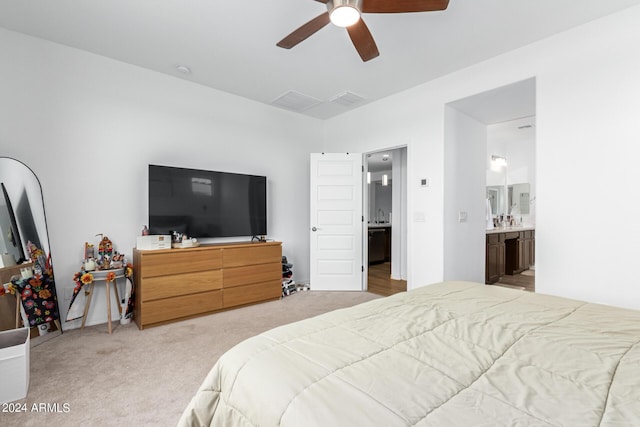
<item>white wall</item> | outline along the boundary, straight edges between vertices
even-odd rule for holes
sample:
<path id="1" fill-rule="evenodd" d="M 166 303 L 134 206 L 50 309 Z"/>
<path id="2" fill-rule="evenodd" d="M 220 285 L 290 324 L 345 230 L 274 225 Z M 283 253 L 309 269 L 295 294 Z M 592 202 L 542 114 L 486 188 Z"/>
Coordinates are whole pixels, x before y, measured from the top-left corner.
<path id="1" fill-rule="evenodd" d="M 549 52 L 544 77 L 539 80 L 537 127 L 536 286 L 540 291 L 622 306 L 640 308 L 640 288 L 637 283 L 638 248 L 640 244 L 640 222 L 634 219 L 637 202 L 637 185 L 640 181 L 638 162 L 640 155 L 640 128 L 638 124 L 640 109 L 640 56 L 635 53 L 640 45 L 640 6 L 557 38 L 557 43 L 575 48 Z M 614 232 L 610 226 L 612 222 L 621 225 L 621 233 Z M 564 67 L 552 67 L 556 62 L 562 62 Z M 612 217 L 622 219 L 609 221 Z"/>
<path id="2" fill-rule="evenodd" d="M 450 107 L 445 108 L 444 171 L 444 269 L 443 280 L 466 280 L 485 283 L 485 232 L 486 226 L 485 193 L 485 158 L 487 139 L 486 125 Z M 460 213 L 466 213 L 467 217 L 464 222 L 460 222 Z"/>
<path id="3" fill-rule="evenodd" d="M 417 92 L 409 91 L 360 108 L 344 115 L 339 116 L 326 122 L 324 152 L 374 152 L 396 146 L 407 146 L 407 244 L 408 269 L 407 274 L 408 288 L 414 287 L 442 280 L 443 263 L 442 240 L 442 195 L 443 129 L 437 126 L 437 118 L 443 119 L 442 109 L 437 105 L 425 104 L 419 101 L 424 95 L 416 88 Z M 430 187 L 420 187 L 420 178 L 430 178 Z"/>
<path id="4" fill-rule="evenodd" d="M 268 237 L 283 241 L 283 252 L 294 265 L 294 277 L 301 282 L 309 281 L 308 194 L 309 153 L 321 150 L 322 121 L 260 104 L 185 81 L 81 51 L 0 29 L 0 120 L 0 155 L 16 158 L 32 168 L 42 183 L 52 255 L 62 315 L 66 314 L 65 290 L 73 287 L 72 275 L 79 269 L 85 241 L 97 243 L 96 233 L 103 233 L 113 240 L 115 247 L 130 260 L 136 237 L 147 222 L 147 167 L 148 163 L 266 175 L 268 179 Z M 96 294 L 87 323 L 106 322 L 105 295 Z M 62 327 L 78 327 L 77 320 Z"/>
<path id="5" fill-rule="evenodd" d="M 269 176 L 269 235 L 284 242 L 284 252 L 293 263 L 296 280 L 308 279 L 308 153 L 313 152 L 372 152 L 395 146 L 407 146 L 408 285 L 410 289 L 444 279 L 444 163 L 445 105 L 449 102 L 536 76 L 537 80 L 537 132 L 536 281 L 537 291 L 640 309 L 640 291 L 630 267 L 635 266 L 640 239 L 640 222 L 633 219 L 636 182 L 640 182 L 638 113 L 640 108 L 640 55 L 634 55 L 640 43 L 640 7 L 635 7 L 451 74 L 325 122 L 318 121 L 248 101 L 175 78 L 0 29 L 0 155 L 17 158 L 30 166 L 42 181 L 54 265 L 60 295 L 73 286 L 72 275 L 79 268 L 84 241 L 97 241 L 96 233 L 106 233 L 129 258 L 136 238 L 147 219 L 146 164 L 154 163 L 262 174 Z M 94 306 L 89 323 L 105 322 L 104 304 Z M 429 178 L 430 187 L 420 187 L 421 178 Z M 624 226 L 613 232 L 612 220 Z"/>
<path id="6" fill-rule="evenodd" d="M 536 198 L 536 288 L 540 292 L 629 307 L 640 308 L 640 291 L 631 268 L 637 264 L 637 249 L 640 243 L 640 222 L 633 219 L 636 208 L 631 208 L 640 174 L 637 163 L 640 153 L 640 128 L 636 125 L 640 107 L 640 55 L 635 54 L 640 43 L 640 7 L 634 7 L 500 56 L 335 118 L 326 122 L 324 151 L 368 152 L 389 146 L 389 140 L 408 145 L 409 271 L 409 289 L 443 280 L 444 142 L 444 106 L 449 102 L 532 77 L 537 79 Z M 431 177 L 431 187 L 419 187 L 419 178 Z M 612 217 L 617 224 L 624 224 L 620 233 L 611 229 Z M 566 188 L 573 188 L 575 193 L 567 195 Z M 582 209 L 575 209 L 578 202 L 584 204 Z"/>

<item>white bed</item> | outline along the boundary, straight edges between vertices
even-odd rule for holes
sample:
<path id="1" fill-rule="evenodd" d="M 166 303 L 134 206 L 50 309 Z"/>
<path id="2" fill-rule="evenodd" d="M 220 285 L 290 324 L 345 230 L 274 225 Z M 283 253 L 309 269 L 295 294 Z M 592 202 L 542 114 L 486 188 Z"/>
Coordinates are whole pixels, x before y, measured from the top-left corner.
<path id="1" fill-rule="evenodd" d="M 521 425 L 584 426 L 640 426 L 640 312 L 467 282 L 445 282 L 369 302 L 277 328 L 242 342 L 219 359 L 182 415 L 179 424 L 185 426 L 475 426 Z"/>

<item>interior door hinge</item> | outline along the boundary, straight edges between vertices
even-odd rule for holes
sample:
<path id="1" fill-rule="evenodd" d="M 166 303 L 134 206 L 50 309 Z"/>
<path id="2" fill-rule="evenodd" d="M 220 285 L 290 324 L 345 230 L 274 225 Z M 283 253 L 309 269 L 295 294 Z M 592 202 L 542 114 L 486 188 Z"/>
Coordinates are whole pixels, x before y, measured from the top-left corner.
<path id="1" fill-rule="evenodd" d="M 361 266 L 361 271 L 364 272 L 364 266 Z"/>
<path id="2" fill-rule="evenodd" d="M 364 216 L 362 216 L 361 222 L 364 222 Z"/>
<path id="3" fill-rule="evenodd" d="M 362 165 L 361 167 L 362 169 L 363 174 L 364 172 L 364 165 Z"/>

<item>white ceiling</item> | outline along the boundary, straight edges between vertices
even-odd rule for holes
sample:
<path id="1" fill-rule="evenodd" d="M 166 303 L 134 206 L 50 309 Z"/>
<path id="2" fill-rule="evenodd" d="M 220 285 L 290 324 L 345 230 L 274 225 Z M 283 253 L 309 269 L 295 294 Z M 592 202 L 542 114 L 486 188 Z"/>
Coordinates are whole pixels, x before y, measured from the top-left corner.
<path id="1" fill-rule="evenodd" d="M 372 153 L 367 154 L 367 170 L 370 172 L 377 172 L 388 171 L 392 170 L 393 155 L 396 150 L 388 150 L 380 152 Z"/>
<path id="2" fill-rule="evenodd" d="M 518 119 L 532 117 L 536 115 L 536 82 L 533 78 L 498 88 L 455 101 L 448 105 L 479 121 L 484 124 L 489 125 L 511 121 Z"/>
<path id="3" fill-rule="evenodd" d="M 366 63 L 361 62 L 345 30 L 329 25 L 291 50 L 280 49 L 275 44 L 293 30 L 326 10 L 325 4 L 312 0 L 256 0 L 252 1 L 180 0 L 118 0 L 100 1 L 74 0 L 1 0 L 0 5 L 0 26 L 153 70 L 268 104 L 290 91 L 314 98 L 318 104 L 303 111 L 306 115 L 322 119 L 329 118 L 359 106 L 407 89 L 451 72 L 627 7 L 640 4 L 640 0 L 451 0 L 447 11 L 401 14 L 367 14 L 363 16 L 378 45 L 380 56 Z M 330 100 L 347 91 L 365 98 L 351 106 L 345 106 Z M 192 72 L 186 75 L 175 69 L 179 64 L 189 67 Z"/>

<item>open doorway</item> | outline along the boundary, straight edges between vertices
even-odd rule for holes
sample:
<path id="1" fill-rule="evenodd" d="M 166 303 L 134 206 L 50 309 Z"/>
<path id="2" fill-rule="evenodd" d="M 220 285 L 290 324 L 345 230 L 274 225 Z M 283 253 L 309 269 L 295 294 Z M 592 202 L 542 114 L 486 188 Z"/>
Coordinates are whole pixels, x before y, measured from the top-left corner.
<path id="1" fill-rule="evenodd" d="M 535 289 L 535 237 L 536 165 L 535 161 L 536 79 L 531 78 L 448 103 L 445 108 L 445 156 L 444 280 L 468 280 L 532 291 Z"/>
<path id="2" fill-rule="evenodd" d="M 366 289 L 371 292 L 387 296 L 407 290 L 406 241 L 406 166 L 407 150 L 405 146 L 366 154 L 364 160 L 366 175 L 364 196 L 366 230 L 364 241 L 366 264 Z"/>
<path id="3" fill-rule="evenodd" d="M 493 124 L 487 127 L 487 191 L 488 211 L 485 283 L 535 292 L 535 199 L 537 192 L 535 166 L 536 116 L 530 116 Z M 495 257 L 498 248 L 504 251 L 504 260 Z"/>

